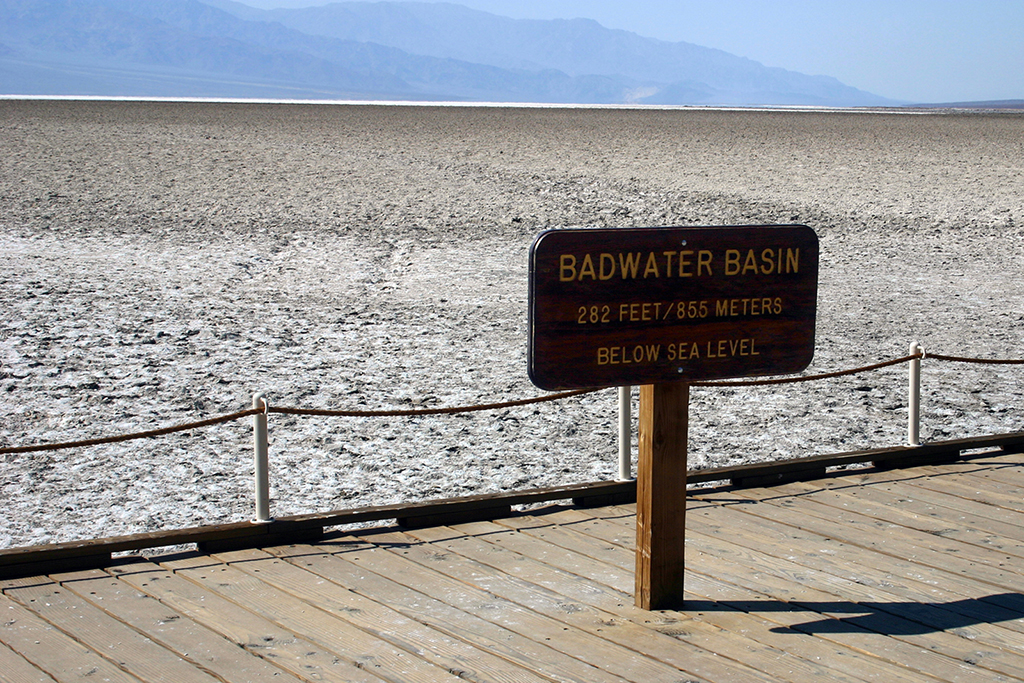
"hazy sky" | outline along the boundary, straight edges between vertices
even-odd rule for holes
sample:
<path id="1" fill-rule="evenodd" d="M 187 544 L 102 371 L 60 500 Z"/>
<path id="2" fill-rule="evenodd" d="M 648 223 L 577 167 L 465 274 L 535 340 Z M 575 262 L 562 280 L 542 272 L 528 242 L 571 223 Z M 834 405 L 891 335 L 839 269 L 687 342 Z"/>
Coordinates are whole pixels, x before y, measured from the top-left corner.
<path id="1" fill-rule="evenodd" d="M 897 100 L 924 102 L 948 102 L 974 100 L 1024 99 L 1024 0 L 455 0 L 457 4 L 515 18 L 592 18 L 608 28 L 617 28 L 668 41 L 683 41 L 720 49 L 766 64 L 806 73 L 834 76 L 848 85 Z M 323 5 L 329 0 L 241 0 L 259 7 Z"/>

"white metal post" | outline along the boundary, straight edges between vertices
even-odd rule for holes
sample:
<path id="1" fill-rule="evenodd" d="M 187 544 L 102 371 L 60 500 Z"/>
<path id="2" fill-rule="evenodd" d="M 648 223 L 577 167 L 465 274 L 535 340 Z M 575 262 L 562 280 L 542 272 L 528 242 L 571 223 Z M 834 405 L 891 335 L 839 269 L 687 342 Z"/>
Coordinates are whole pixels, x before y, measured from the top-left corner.
<path id="1" fill-rule="evenodd" d="M 254 523 L 266 523 L 272 521 L 270 514 L 269 489 L 268 427 L 267 412 L 268 405 L 263 393 L 256 393 L 253 397 L 253 408 L 263 411 L 253 415 L 254 458 L 255 482 L 255 516 Z"/>
<path id="2" fill-rule="evenodd" d="M 632 449 L 631 436 L 631 386 L 620 386 L 619 391 L 619 471 L 618 480 L 627 481 L 633 479 L 631 468 L 631 453 Z"/>
<path id="3" fill-rule="evenodd" d="M 915 358 L 910 361 L 909 370 L 908 405 L 908 446 L 920 446 L 920 396 L 921 374 L 921 358 Z M 910 355 L 923 354 L 923 349 L 919 343 L 913 341 L 909 348 Z"/>

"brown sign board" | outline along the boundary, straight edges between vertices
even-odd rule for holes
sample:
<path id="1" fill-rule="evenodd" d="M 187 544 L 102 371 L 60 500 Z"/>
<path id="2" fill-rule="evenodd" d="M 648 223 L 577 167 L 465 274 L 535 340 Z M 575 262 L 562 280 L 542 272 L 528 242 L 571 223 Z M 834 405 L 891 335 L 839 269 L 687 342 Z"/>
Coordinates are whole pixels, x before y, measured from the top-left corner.
<path id="1" fill-rule="evenodd" d="M 813 358 L 819 252 L 817 235 L 809 227 L 800 225 L 672 228 L 572 229 L 545 231 L 535 241 L 530 251 L 529 306 L 529 375 L 535 386 L 549 390 L 660 383 L 799 373 Z"/>

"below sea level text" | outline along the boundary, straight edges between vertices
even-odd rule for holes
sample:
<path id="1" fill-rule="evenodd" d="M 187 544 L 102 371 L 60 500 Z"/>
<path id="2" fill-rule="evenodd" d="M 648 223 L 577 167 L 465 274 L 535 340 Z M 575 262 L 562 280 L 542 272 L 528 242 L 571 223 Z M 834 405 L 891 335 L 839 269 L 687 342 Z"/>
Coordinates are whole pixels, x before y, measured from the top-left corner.
<path id="1" fill-rule="evenodd" d="M 761 355 L 754 338 L 740 338 L 738 339 L 726 339 L 704 342 L 681 342 L 664 345 L 658 344 L 646 344 L 630 346 L 621 346 L 599 347 L 597 351 L 597 362 L 598 366 L 611 365 L 648 364 L 657 362 L 664 357 L 669 362 L 704 358 L 708 359 L 755 356 Z"/>

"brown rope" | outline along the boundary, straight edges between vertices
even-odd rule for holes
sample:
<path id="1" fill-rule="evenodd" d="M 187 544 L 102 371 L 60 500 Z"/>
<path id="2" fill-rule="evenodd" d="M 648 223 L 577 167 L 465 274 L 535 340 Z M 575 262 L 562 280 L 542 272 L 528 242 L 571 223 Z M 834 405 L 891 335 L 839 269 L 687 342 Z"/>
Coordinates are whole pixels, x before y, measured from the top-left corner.
<path id="1" fill-rule="evenodd" d="M 82 447 L 121 442 L 164 435 L 176 432 L 185 431 L 231 421 L 264 412 L 263 410 L 254 408 L 230 414 L 186 424 L 169 427 L 143 432 L 79 441 L 31 446 L 0 448 L 0 454 L 9 454 L 56 450 L 75 447 Z"/>
<path id="2" fill-rule="evenodd" d="M 419 416 L 462 413 L 500 409 L 558 400 L 597 391 L 599 389 L 585 389 L 559 393 L 535 398 L 518 400 L 500 403 L 485 404 L 463 407 L 457 407 L 422 409 L 388 410 L 341 410 L 293 408 L 270 406 L 267 412 L 296 415 L 358 417 L 384 417 Z"/>
<path id="3" fill-rule="evenodd" d="M 1016 359 L 1012 360 L 985 359 L 950 356 L 928 353 L 926 357 L 930 359 L 953 362 L 984 364 L 991 364 L 996 365 L 1000 364 L 1005 365 L 1024 364 L 1024 360 Z"/>
<path id="4" fill-rule="evenodd" d="M 180 425 L 142 432 L 87 440 L 30 446 L 0 448 L 0 455 L 56 450 L 124 442 L 137 439 L 148 438 L 224 423 L 261 413 L 271 413 L 314 416 L 367 417 L 391 417 L 453 414 L 500 409 L 553 401 L 594 392 L 599 389 L 583 389 L 528 399 L 461 407 L 397 410 L 343 410 L 309 409 L 270 406 L 263 409 L 253 408 L 222 416 Z M 848 370 L 813 375 L 762 380 L 740 381 L 694 382 L 692 386 L 709 387 L 734 387 L 763 386 L 803 382 L 847 376 L 880 369 L 917 359 L 926 358 L 952 362 L 1011 365 L 1024 364 L 1024 360 L 994 360 L 932 354 L 914 354 L 892 360 Z"/>
<path id="5" fill-rule="evenodd" d="M 924 354 L 915 354 L 880 363 L 847 370 L 821 374 L 796 377 L 790 377 L 766 380 L 738 381 L 710 382 L 694 382 L 692 386 L 720 387 L 760 386 L 804 382 L 852 375 L 875 370 L 921 358 Z"/>

